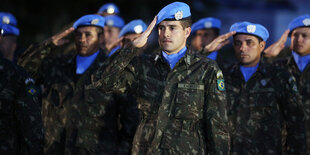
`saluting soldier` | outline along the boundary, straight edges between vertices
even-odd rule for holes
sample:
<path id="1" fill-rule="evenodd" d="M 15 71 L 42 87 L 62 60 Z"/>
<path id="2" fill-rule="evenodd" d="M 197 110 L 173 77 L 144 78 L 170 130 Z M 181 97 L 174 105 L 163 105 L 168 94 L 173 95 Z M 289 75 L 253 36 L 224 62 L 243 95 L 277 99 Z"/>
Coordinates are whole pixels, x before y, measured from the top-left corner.
<path id="1" fill-rule="evenodd" d="M 0 151 L 2 155 L 11 155 L 28 154 L 39 155 L 43 154 L 44 135 L 43 134 L 43 126 L 41 114 L 41 106 L 39 101 L 38 96 L 40 92 L 35 86 L 34 80 L 28 76 L 26 72 L 20 67 L 19 67 L 8 60 L 0 56 L 0 123 Z"/>
<path id="2" fill-rule="evenodd" d="M 265 47 L 266 41 L 269 36 L 268 30 L 263 26 L 259 24 L 247 22 L 237 22 L 231 26 L 230 31 L 237 31 L 233 38 L 233 47 L 239 62 L 233 66 L 224 74 L 226 78 L 228 99 L 229 99 L 229 117 L 232 123 L 232 137 L 231 152 L 234 154 L 282 154 L 282 138 L 281 133 L 283 125 L 288 132 L 286 139 L 288 148 L 284 151 L 290 154 L 304 154 L 306 147 L 305 143 L 306 141 L 304 123 L 305 119 L 300 96 L 297 87 L 295 78 L 285 70 L 270 65 L 264 62 L 261 58 L 261 54 Z"/>
<path id="3" fill-rule="evenodd" d="M 302 15 L 294 19 L 289 23 L 287 32 L 285 31 L 279 41 L 278 41 L 271 46 L 270 50 L 266 51 L 266 56 L 270 57 L 273 56 L 277 56 L 280 52 L 284 45 L 288 36 L 291 38 L 289 52 L 285 53 L 287 54 L 281 58 L 276 59 L 272 62 L 277 66 L 282 67 L 290 72 L 296 79 L 297 86 L 300 93 L 302 97 L 303 109 L 305 110 L 306 120 L 305 124 L 307 137 L 307 150 L 306 154 L 310 154 L 310 94 L 310 64 L 309 66 L 310 58 L 310 14 L 305 14 L 307 15 Z"/>
<path id="4" fill-rule="evenodd" d="M 43 85 L 43 107 L 42 112 L 45 131 L 45 154 L 117 154 L 118 151 L 126 152 L 130 151 L 132 139 L 137 125 L 138 114 L 135 106 L 130 104 L 117 104 L 113 93 L 103 93 L 99 91 L 88 92 L 84 94 L 83 89 L 84 85 L 89 84 L 93 78 L 92 74 L 98 69 L 109 64 L 108 57 L 103 50 L 99 48 L 103 41 L 103 31 L 105 18 L 99 15 L 85 15 L 80 18 L 74 23 L 72 27 L 63 32 L 52 37 L 48 40 L 37 46 L 30 46 L 18 63 L 29 71 L 38 82 Z M 74 32 L 74 38 L 77 54 L 50 56 L 55 48 L 67 42 L 63 39 L 72 32 Z M 121 127 L 118 126 L 118 122 L 121 122 Z"/>
<path id="5" fill-rule="evenodd" d="M 223 53 L 227 51 L 223 51 L 225 50 L 219 51 L 215 51 L 209 52 L 205 51 L 205 46 L 209 45 L 210 43 L 220 35 L 221 24 L 221 20 L 217 18 L 213 17 L 208 17 L 200 19 L 191 26 L 192 31 L 191 34 L 191 44 L 190 48 L 195 52 L 216 61 L 221 69 L 223 70 L 227 68 L 232 64 L 234 59 L 232 59 L 232 57 L 227 58 L 227 53 Z"/>
<path id="6" fill-rule="evenodd" d="M 97 70 L 100 78 L 94 80 L 93 84 L 85 87 L 86 91 L 97 90 L 102 90 L 108 92 L 129 92 L 136 96 L 141 116 L 140 122 L 135 135 L 133 143 L 132 154 L 227 154 L 229 151 L 229 142 L 226 96 L 224 81 L 221 71 L 213 60 L 198 56 L 192 54 L 186 45 L 186 41 L 191 32 L 191 15 L 189 6 L 182 2 L 174 2 L 161 9 L 148 28 L 141 36 L 133 41 L 131 45 L 127 45 L 112 56 L 113 61 L 110 66 L 103 70 Z M 150 34 L 155 25 L 157 25 L 158 31 L 158 38 L 159 48 L 154 50 L 151 55 L 142 54 L 137 57 L 139 49 L 145 45 Z M 208 50 L 214 51 L 221 47 L 221 43 L 234 34 L 234 31 L 218 38 L 213 45 L 208 46 Z"/>

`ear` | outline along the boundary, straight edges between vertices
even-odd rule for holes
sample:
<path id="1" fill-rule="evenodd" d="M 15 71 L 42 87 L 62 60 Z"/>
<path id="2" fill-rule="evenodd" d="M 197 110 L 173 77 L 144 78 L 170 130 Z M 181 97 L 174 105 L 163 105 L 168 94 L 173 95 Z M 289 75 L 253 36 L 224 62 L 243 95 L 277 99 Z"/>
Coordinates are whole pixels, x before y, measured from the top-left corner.
<path id="1" fill-rule="evenodd" d="M 191 27 L 187 27 L 186 29 L 185 27 L 185 35 L 187 39 L 190 35 L 191 31 Z"/>
<path id="2" fill-rule="evenodd" d="M 266 42 L 265 41 L 261 41 L 259 44 L 259 46 L 262 52 L 265 48 L 266 44 Z"/>

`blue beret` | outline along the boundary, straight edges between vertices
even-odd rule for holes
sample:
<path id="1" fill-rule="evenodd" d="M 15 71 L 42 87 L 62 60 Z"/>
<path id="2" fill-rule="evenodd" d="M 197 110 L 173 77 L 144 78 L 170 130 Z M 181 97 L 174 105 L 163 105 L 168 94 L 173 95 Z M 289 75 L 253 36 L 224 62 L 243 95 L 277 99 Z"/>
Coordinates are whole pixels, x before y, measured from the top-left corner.
<path id="1" fill-rule="evenodd" d="M 120 32 L 119 37 L 121 37 L 128 33 L 135 33 L 139 34 L 143 32 L 147 29 L 147 25 L 141 20 L 139 19 L 135 19 L 137 20 L 133 20 L 124 26 Z"/>
<path id="2" fill-rule="evenodd" d="M 119 12 L 119 8 L 113 3 L 107 3 L 103 5 L 102 5 L 99 9 L 97 13 L 107 12 L 109 14 L 118 14 Z"/>
<path id="3" fill-rule="evenodd" d="M 0 24 L 1 34 L 2 35 L 12 35 L 19 36 L 20 33 L 18 28 L 12 25 L 8 24 Z"/>
<path id="4" fill-rule="evenodd" d="M 289 23 L 288 27 L 290 30 L 291 31 L 299 27 L 310 27 L 310 15 L 308 14 L 304 15 L 298 17 L 294 19 Z"/>
<path id="5" fill-rule="evenodd" d="M 236 31 L 236 34 L 240 33 L 244 34 L 248 34 L 256 36 L 260 38 L 266 42 L 269 37 L 269 33 L 267 29 L 263 26 L 262 25 L 248 22 L 236 22 L 238 23 L 234 23 L 230 28 L 230 32 L 235 31 Z"/>
<path id="6" fill-rule="evenodd" d="M 220 29 L 221 27 L 221 21 L 219 19 L 211 17 L 206 17 L 208 18 L 203 18 L 194 23 L 191 28 L 192 29 L 192 33 L 196 32 L 197 30 L 209 28 L 215 28 Z"/>
<path id="7" fill-rule="evenodd" d="M 102 27 L 104 27 L 105 19 L 105 18 L 99 15 L 89 14 L 91 15 L 85 15 L 81 17 L 76 21 L 74 22 L 73 26 L 76 30 L 79 26 L 96 26 L 104 28 Z"/>
<path id="8" fill-rule="evenodd" d="M 15 17 L 11 13 L 5 12 L 0 12 L 0 20 L 1 20 L 0 22 L 3 24 L 8 24 L 12 25 L 17 26 L 17 21 Z"/>
<path id="9" fill-rule="evenodd" d="M 192 16 L 191 15 L 190 8 L 186 3 L 180 2 L 174 2 L 170 4 L 161 9 L 157 15 L 157 20 L 156 24 L 158 24 L 164 20 L 167 19 L 180 20 L 184 18 Z"/>
<path id="10" fill-rule="evenodd" d="M 116 15 L 108 15 L 110 16 L 105 16 L 105 26 L 109 26 L 121 28 L 123 27 L 125 23 L 123 19 L 120 17 Z"/>

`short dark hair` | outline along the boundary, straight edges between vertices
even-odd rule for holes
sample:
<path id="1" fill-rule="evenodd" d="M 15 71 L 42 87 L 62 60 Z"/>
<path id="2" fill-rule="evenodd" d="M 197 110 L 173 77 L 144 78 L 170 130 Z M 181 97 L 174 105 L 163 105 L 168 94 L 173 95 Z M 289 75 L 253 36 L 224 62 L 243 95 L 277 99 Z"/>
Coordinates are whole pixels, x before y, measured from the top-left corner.
<path id="1" fill-rule="evenodd" d="M 181 22 L 181 27 L 182 25 L 183 29 L 190 27 L 191 27 L 192 23 L 192 21 L 191 16 L 184 18 L 180 20 L 176 20 Z M 166 19 L 163 21 L 177 21 L 174 19 Z"/>

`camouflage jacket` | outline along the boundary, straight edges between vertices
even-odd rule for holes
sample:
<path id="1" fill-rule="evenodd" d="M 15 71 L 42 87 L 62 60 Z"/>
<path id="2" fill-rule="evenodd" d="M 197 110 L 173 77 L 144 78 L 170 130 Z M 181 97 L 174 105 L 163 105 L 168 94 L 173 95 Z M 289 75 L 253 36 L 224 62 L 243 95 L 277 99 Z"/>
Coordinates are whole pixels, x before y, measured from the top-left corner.
<path id="1" fill-rule="evenodd" d="M 118 151 L 123 152 L 129 152 L 131 149 L 131 143 L 138 120 L 138 115 L 133 104 L 120 104 L 114 94 L 91 91 L 84 92 L 84 86 L 90 83 L 93 74 L 98 68 L 106 66 L 109 62 L 103 51 L 100 51 L 98 55 L 90 67 L 81 75 L 75 74 L 76 66 L 76 55 L 64 55 L 49 57 L 54 48 L 51 42 L 44 42 L 43 44 L 35 46 L 31 46 L 25 53 L 19 63 L 27 69 L 35 78 L 39 82 L 44 85 L 42 114 L 44 123 L 46 144 L 45 145 L 45 152 L 48 154 L 63 154 L 64 150 L 68 154 L 90 153 L 91 154 L 105 154 L 109 153 L 113 154 Z M 123 123 L 120 128 L 119 122 Z"/>
<path id="2" fill-rule="evenodd" d="M 286 144 L 289 149 L 284 151 L 290 154 L 303 154 L 305 150 L 305 131 L 304 124 L 305 118 L 301 103 L 301 98 L 298 92 L 295 79 L 286 71 L 275 67 L 261 61 L 257 70 L 246 83 L 240 69 L 239 64 L 232 66 L 228 73 L 224 73 L 227 85 L 228 105 L 230 108 L 229 115 L 232 125 L 232 147 L 231 152 L 238 154 L 282 154 L 282 138 L 281 134 L 283 125 L 285 125 L 287 131 Z"/>
<path id="3" fill-rule="evenodd" d="M 160 51 L 155 51 L 155 55 L 147 55 L 135 56 L 138 49 L 128 47 L 122 49 L 113 55 L 111 65 L 104 70 L 99 70 L 97 75 L 99 79 L 92 84 L 86 87 L 86 89 L 96 89 L 108 92 L 128 92 L 135 95 L 141 115 L 141 119 L 136 132 L 133 143 L 132 154 L 227 154 L 229 150 L 229 135 L 227 129 L 228 121 L 226 113 L 226 95 L 223 77 L 221 71 L 213 60 L 191 54 L 188 50 L 184 57 L 180 59 L 172 71 L 162 56 Z"/>
<path id="4" fill-rule="evenodd" d="M 43 133 L 43 125 L 40 110 L 40 104 L 37 95 L 38 91 L 34 85 L 34 81 L 30 78 L 23 69 L 15 65 L 4 58 L 0 57 L 0 102 L 0 150 L 1 154 L 5 155 L 26 154 L 36 154 L 40 155 L 43 154 L 43 144 L 44 140 Z"/>
<path id="5" fill-rule="evenodd" d="M 307 150 L 306 154 L 310 154 L 310 94 L 310 65 L 308 64 L 306 68 L 305 68 L 303 72 L 300 72 L 291 53 L 287 56 L 283 58 L 277 59 L 274 61 L 274 65 L 281 67 L 282 67 L 290 72 L 296 79 L 297 86 L 300 93 L 302 97 L 303 108 L 305 111 L 305 116 L 306 118 L 305 125 L 307 137 Z"/>

